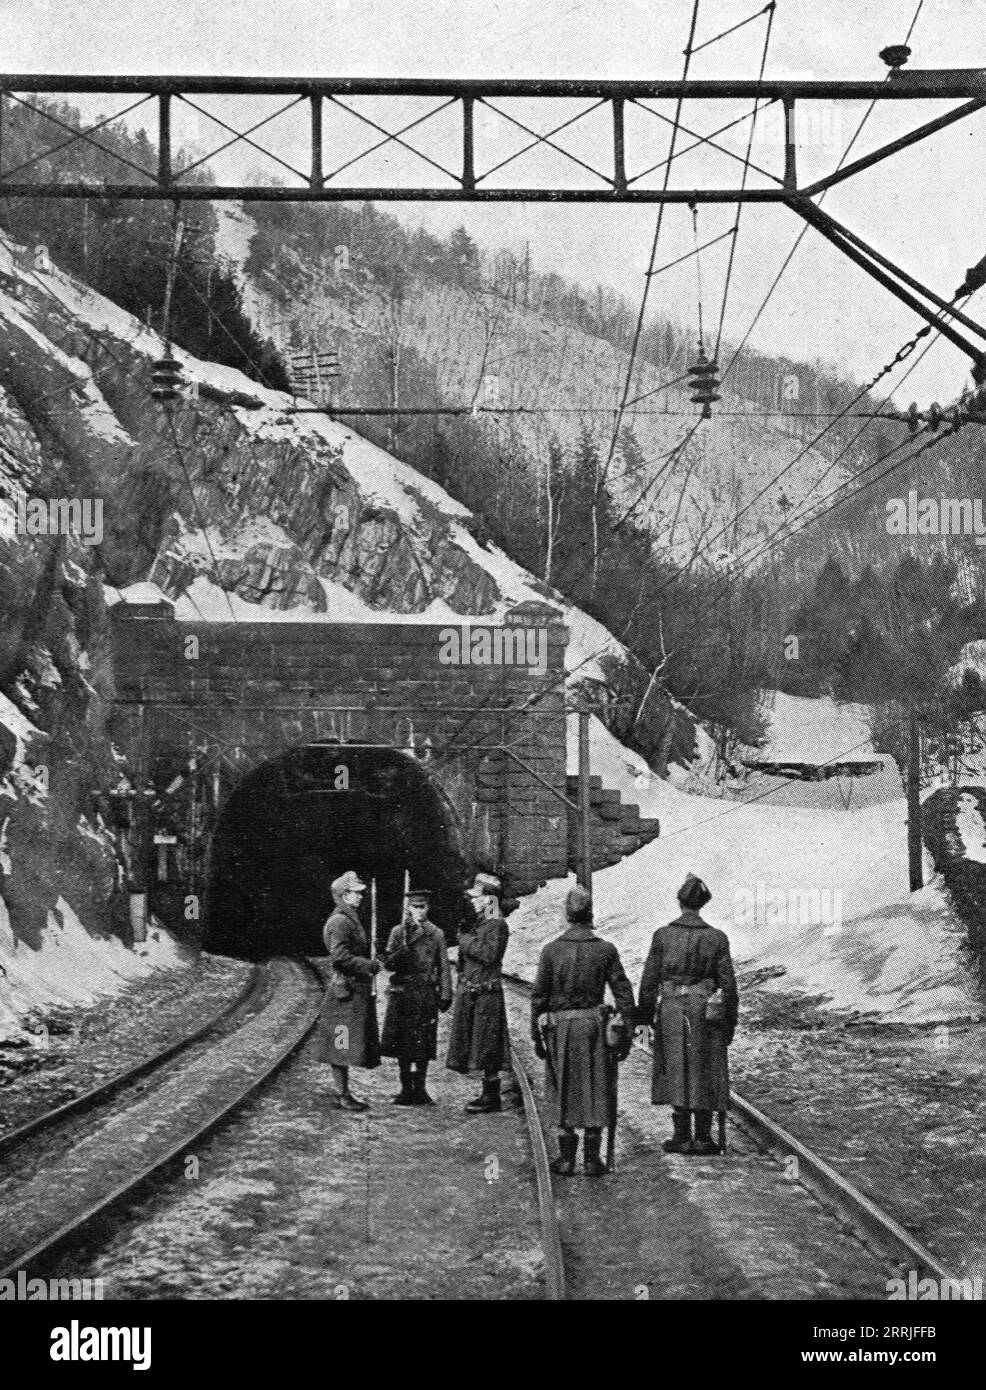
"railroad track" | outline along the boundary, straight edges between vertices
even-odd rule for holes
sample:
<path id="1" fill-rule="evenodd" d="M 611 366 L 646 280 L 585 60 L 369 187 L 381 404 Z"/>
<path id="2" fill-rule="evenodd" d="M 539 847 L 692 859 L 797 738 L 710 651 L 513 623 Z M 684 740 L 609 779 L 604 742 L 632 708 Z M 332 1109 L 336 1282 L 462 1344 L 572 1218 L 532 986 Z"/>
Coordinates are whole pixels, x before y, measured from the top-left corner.
<path id="1" fill-rule="evenodd" d="M 76 1097 L 39 1115 L 15 1129 L 0 1135 L 0 1159 L 30 1139 L 76 1116 L 87 1113 L 109 1100 L 125 1087 L 134 1083 L 207 1037 L 248 1002 L 261 986 L 262 974 L 255 964 L 245 981 L 234 997 L 229 1001 L 204 1024 L 178 1040 Z"/>
<path id="2" fill-rule="evenodd" d="M 25 1177 L 13 1173 L 0 1178 L 0 1203 L 5 1211 L 0 1241 L 0 1279 L 42 1265 L 92 1232 L 118 1205 L 135 1196 L 152 1175 L 162 1172 L 239 1108 L 293 1055 L 315 1024 L 323 995 L 321 976 L 309 962 L 275 959 L 257 967 L 241 993 L 202 1028 L 93 1091 L 3 1138 L 20 1163 L 26 1154 L 37 1160 L 36 1170 Z M 58 1139 L 60 1151 L 49 1161 L 36 1149 Z M 210 1041 L 210 1037 L 239 1014 L 244 1016 L 234 1029 Z"/>
<path id="3" fill-rule="evenodd" d="M 797 1182 L 806 1188 L 826 1210 L 848 1225 L 865 1247 L 877 1257 L 935 1280 L 954 1280 L 956 1276 L 893 1217 L 792 1133 L 734 1089 L 727 1120 L 735 1135 L 738 1130 L 758 1154 L 767 1155 L 788 1171 L 791 1158 L 797 1158 Z M 549 1297 L 565 1298 L 565 1269 L 551 1276 L 551 1261 L 561 1260 L 560 1230 L 551 1189 L 550 1171 L 545 1160 L 543 1177 L 535 1155 L 538 1172 L 538 1194 L 546 1262 L 549 1272 Z M 524 1098 L 525 1109 L 536 1106 L 527 1074 L 515 1058 L 514 1066 Z M 520 996 L 530 997 L 530 982 L 507 975 L 504 982 Z M 650 1047 L 637 1043 L 637 1049 L 650 1055 Z M 544 1210 L 550 1204 L 552 1221 L 545 1219 Z M 538 1122 L 542 1147 L 545 1138 Z"/>

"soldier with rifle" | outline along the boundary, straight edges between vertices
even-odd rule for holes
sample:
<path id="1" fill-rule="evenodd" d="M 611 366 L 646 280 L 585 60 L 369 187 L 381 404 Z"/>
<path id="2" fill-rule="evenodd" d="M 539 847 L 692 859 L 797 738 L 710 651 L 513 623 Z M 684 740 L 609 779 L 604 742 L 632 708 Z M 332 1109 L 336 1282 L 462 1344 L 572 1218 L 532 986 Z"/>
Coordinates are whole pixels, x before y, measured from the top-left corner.
<path id="1" fill-rule="evenodd" d="M 434 1104 L 426 1089 L 428 1063 L 437 1056 L 437 1014 L 447 1011 L 452 1001 L 451 973 L 444 934 L 428 917 L 431 893 L 420 889 L 408 893 L 403 923 L 392 929 L 383 959 L 386 969 L 392 973 L 381 1041 L 381 1054 L 398 1059 L 401 1088 L 392 1103 L 403 1106 L 417 1106 Z"/>
<path id="2" fill-rule="evenodd" d="M 500 1073 L 507 1057 L 508 1039 L 506 1011 L 502 983 L 502 963 L 510 932 L 500 910 L 501 880 L 493 874 L 478 873 L 467 893 L 476 921 L 460 933 L 458 959 L 459 979 L 451 1025 L 447 1067 L 458 1072 L 482 1071 L 482 1093 L 467 1104 L 465 1109 L 468 1114 L 500 1113 L 502 1107 Z"/>
<path id="3" fill-rule="evenodd" d="M 586 889 L 576 886 L 569 891 L 564 905 L 568 928 L 541 951 L 531 1002 L 531 1031 L 537 1055 L 546 1063 L 546 1097 L 557 1126 L 559 1154 L 550 1167 L 559 1176 L 573 1175 L 578 1146 L 577 1129 L 584 1129 L 584 1173 L 600 1177 L 608 1167 L 600 1157 L 603 1127 L 609 1125 L 611 1165 L 616 1096 L 617 1064 L 630 1054 L 635 1008 L 633 991 L 615 945 L 598 937 L 592 929 L 592 898 Z M 624 1025 L 614 1038 L 612 1011 L 604 1002 L 607 986 Z"/>
<path id="4" fill-rule="evenodd" d="M 329 1100 L 333 1108 L 354 1112 L 366 1111 L 369 1102 L 354 1097 L 349 1089 L 349 1068 L 353 1066 L 371 1069 L 379 1066 L 380 1058 L 375 998 L 371 982 L 382 967 L 358 914 L 366 887 L 354 871 L 348 871 L 332 882 L 331 889 L 335 907 L 324 926 L 323 935 L 331 966 L 325 998 L 319 1018 L 317 1060 L 331 1065 L 334 1086 Z"/>
<path id="5" fill-rule="evenodd" d="M 712 897 L 703 881 L 690 873 L 679 891 L 680 916 L 654 933 L 640 988 L 636 1021 L 653 1029 L 652 1103 L 673 1106 L 673 1136 L 663 1143 L 664 1152 L 707 1155 L 723 1152 L 726 1112 L 729 1102 L 727 1049 L 735 1032 L 738 1014 L 738 995 L 727 935 L 704 920 L 698 912 Z M 712 1112 L 719 1112 L 719 1142 L 712 1140 Z"/>

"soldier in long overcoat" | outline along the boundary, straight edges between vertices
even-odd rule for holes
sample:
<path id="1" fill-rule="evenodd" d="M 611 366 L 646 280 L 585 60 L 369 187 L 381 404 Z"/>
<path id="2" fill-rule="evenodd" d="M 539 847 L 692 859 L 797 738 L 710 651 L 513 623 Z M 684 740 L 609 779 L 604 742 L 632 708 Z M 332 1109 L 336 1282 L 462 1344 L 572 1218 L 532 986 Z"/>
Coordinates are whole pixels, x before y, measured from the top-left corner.
<path id="1" fill-rule="evenodd" d="M 429 1105 L 433 1103 L 426 1089 L 428 1063 L 437 1056 L 437 1014 L 449 1009 L 452 998 L 451 974 L 444 933 L 427 918 L 431 895 L 426 889 L 409 892 L 403 923 L 392 928 L 384 955 L 384 966 L 392 973 L 381 1041 L 381 1055 L 398 1058 L 401 1090 L 393 1099 L 397 1105 Z"/>
<path id="2" fill-rule="evenodd" d="M 336 906 L 324 925 L 323 935 L 330 962 L 329 982 L 319 1020 L 317 1060 L 332 1065 L 334 1089 L 330 1102 L 334 1108 L 352 1111 L 364 1111 L 368 1103 L 353 1096 L 349 1089 L 348 1075 L 350 1066 L 373 1069 L 380 1064 L 380 1056 L 376 1004 L 370 982 L 382 967 L 381 962 L 372 956 L 369 940 L 357 913 L 366 887 L 352 870 L 333 881 L 332 894 Z"/>
<path id="3" fill-rule="evenodd" d="M 546 1062 L 546 1098 L 558 1129 L 559 1156 L 550 1165 L 557 1175 L 572 1176 L 578 1145 L 577 1129 L 584 1129 L 584 1172 L 597 1177 L 606 1171 L 600 1156 L 602 1128 L 613 1120 L 615 1104 L 615 1066 L 630 1054 L 635 1008 L 633 992 L 615 945 L 596 936 L 592 929 L 592 898 L 581 886 L 570 889 L 565 902 L 567 929 L 543 948 L 538 964 L 531 1004 L 531 1031 L 537 1053 Z M 606 1039 L 606 1018 L 603 1008 L 607 986 L 626 1025 L 620 1049 L 611 1058 Z"/>
<path id="4" fill-rule="evenodd" d="M 501 883 L 495 875 L 479 873 L 467 894 L 476 916 L 475 927 L 460 933 L 458 967 L 459 976 L 451 1025 L 447 1067 L 458 1072 L 482 1071 L 483 1075 L 483 1092 L 465 1107 L 468 1114 L 495 1113 L 501 1111 L 501 1086 L 499 1074 L 507 1055 L 508 1034 L 501 971 L 509 934 L 507 924 L 501 915 L 499 898 Z"/>
<path id="5" fill-rule="evenodd" d="M 735 1033 L 739 1001 L 727 934 L 704 921 L 698 910 L 712 898 L 708 887 L 698 878 L 690 873 L 678 893 L 681 915 L 654 933 L 641 981 L 637 1014 L 638 1023 L 653 1027 L 652 1103 L 672 1105 L 674 1134 L 663 1146 L 666 1152 L 709 1154 L 720 1152 L 711 1135 L 712 1113 L 729 1108 L 728 1047 Z M 695 1134 L 692 1140 L 691 1121 L 694 1113 Z"/>

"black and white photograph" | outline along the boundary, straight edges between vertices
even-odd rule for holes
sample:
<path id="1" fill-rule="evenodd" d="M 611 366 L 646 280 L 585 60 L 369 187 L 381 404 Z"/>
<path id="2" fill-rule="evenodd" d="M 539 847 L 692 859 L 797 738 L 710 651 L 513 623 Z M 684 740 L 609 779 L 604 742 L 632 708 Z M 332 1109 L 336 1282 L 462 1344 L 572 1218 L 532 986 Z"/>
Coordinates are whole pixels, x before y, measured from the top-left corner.
<path id="1" fill-rule="evenodd" d="M 682 1372 L 772 1327 L 780 1375 L 815 1362 L 953 1368 L 986 1278 L 986 32 L 976 0 L 2 0 L 0 4 L 0 1326 L 41 1369 L 75 1362 L 104 1372 L 177 1369 L 203 1304 L 258 1335 L 316 1303 L 663 1302 L 644 1317 L 672 1342 L 680 1328 Z M 324 1306 L 306 1335 L 343 1349 L 357 1324 Z M 464 1322 L 465 1346 L 503 1347 L 504 1323 Z"/>

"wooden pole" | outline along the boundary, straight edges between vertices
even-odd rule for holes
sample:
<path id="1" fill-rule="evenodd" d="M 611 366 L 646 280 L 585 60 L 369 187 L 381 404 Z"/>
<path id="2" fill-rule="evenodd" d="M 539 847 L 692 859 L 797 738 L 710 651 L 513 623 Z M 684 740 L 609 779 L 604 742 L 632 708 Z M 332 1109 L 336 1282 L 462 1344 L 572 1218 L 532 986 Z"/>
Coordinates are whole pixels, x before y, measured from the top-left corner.
<path id="1" fill-rule="evenodd" d="M 579 723 L 579 761 L 578 784 L 579 824 L 579 863 L 578 880 L 581 886 L 590 891 L 592 884 L 592 868 L 590 778 L 589 711 L 580 711 L 578 715 Z"/>
<path id="2" fill-rule="evenodd" d="M 923 887 L 922 858 L 922 837 L 920 791 L 920 738 L 917 711 L 912 705 L 909 716 L 909 743 L 907 781 L 909 886 L 912 892 Z"/>
<path id="3" fill-rule="evenodd" d="M 151 772 L 151 753 L 149 716 L 144 704 L 137 705 L 137 720 L 134 775 L 134 790 L 131 831 L 131 874 L 129 904 L 133 943 L 145 942 L 146 938 L 148 911 L 149 868 L 153 849 L 150 805 L 146 792 Z"/>

